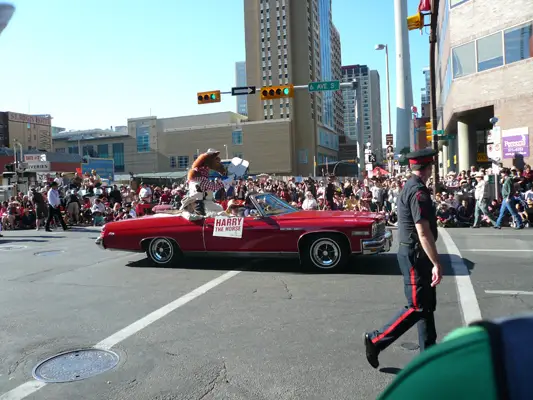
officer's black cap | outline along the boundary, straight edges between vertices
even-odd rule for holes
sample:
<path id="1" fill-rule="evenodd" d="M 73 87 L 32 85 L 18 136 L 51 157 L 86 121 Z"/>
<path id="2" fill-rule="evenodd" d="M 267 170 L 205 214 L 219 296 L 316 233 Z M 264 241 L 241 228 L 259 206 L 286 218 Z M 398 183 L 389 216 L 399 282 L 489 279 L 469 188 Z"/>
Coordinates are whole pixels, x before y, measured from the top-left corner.
<path id="1" fill-rule="evenodd" d="M 409 164 L 410 168 L 414 170 L 418 170 L 423 168 L 429 165 L 434 163 L 434 156 L 438 153 L 431 148 L 427 148 L 423 149 L 409 153 L 405 156 L 408 161 L 409 159 Z"/>

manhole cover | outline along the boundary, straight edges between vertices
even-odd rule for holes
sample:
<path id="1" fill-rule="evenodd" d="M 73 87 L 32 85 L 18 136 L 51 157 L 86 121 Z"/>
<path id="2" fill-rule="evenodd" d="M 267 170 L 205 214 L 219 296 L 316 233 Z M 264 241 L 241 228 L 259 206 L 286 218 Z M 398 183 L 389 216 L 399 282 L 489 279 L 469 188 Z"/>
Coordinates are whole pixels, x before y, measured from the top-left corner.
<path id="1" fill-rule="evenodd" d="M 34 253 L 34 255 L 39 256 L 51 256 L 59 254 L 65 252 L 62 250 L 51 250 L 49 251 L 43 251 Z"/>
<path id="2" fill-rule="evenodd" d="M 21 250 L 27 248 L 27 246 L 11 245 L 6 245 L 4 246 L 0 246 L 0 251 L 4 251 Z"/>
<path id="3" fill-rule="evenodd" d="M 410 351 L 414 351 L 419 349 L 420 348 L 418 344 L 408 342 L 406 343 L 402 343 L 401 346 L 403 348 Z"/>
<path id="4" fill-rule="evenodd" d="M 86 379 L 101 374 L 114 368 L 119 363 L 119 357 L 116 353 L 109 351 L 97 349 L 80 349 L 59 354 L 43 361 L 34 368 L 32 373 L 34 378 L 40 381 L 50 383 L 60 383 L 76 381 Z"/>

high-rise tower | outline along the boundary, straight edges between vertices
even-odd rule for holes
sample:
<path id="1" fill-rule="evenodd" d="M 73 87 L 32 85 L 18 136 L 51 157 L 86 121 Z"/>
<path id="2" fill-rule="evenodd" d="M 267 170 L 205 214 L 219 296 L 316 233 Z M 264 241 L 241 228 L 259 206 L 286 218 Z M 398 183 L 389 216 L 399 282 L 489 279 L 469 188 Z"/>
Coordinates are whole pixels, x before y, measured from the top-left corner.
<path id="1" fill-rule="evenodd" d="M 340 37 L 332 22 L 331 9 L 331 0 L 246 0 L 244 4 L 245 12 L 246 66 L 247 83 L 258 87 L 287 84 L 306 85 L 310 82 L 332 80 L 340 78 Z M 293 99 L 286 99 L 261 101 L 260 96 L 248 96 L 248 118 L 253 121 L 288 118 L 292 120 L 294 171 L 302 176 L 314 173 L 313 158 L 319 163 L 338 160 L 339 139 L 337 130 L 342 126 L 340 107 L 341 97 L 331 92 L 318 92 L 312 93 L 302 90 L 297 90 Z"/>

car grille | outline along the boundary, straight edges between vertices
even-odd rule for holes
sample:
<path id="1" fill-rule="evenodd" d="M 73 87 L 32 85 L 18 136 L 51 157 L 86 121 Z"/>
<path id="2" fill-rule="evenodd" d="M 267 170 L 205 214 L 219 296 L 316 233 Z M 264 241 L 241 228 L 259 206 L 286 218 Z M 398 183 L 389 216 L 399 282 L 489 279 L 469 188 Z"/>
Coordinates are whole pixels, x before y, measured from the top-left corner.
<path id="1" fill-rule="evenodd" d="M 385 221 L 382 221 L 377 224 L 377 231 L 376 236 L 382 236 L 385 234 L 386 230 L 386 225 Z"/>

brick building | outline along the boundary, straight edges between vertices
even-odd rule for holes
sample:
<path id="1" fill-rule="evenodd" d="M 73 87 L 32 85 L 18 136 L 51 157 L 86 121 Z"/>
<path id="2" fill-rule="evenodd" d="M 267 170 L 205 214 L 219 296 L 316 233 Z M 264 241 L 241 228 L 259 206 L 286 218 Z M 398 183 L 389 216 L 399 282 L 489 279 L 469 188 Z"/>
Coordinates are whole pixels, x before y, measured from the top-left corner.
<path id="1" fill-rule="evenodd" d="M 222 158 L 232 158 L 236 156 L 250 160 L 250 173 L 270 173 L 291 175 L 297 169 L 291 133 L 291 120 L 287 118 L 249 122 L 245 116 L 231 112 L 216 113 L 159 119 L 155 116 L 128 119 L 128 126 L 125 132 L 113 130 L 67 131 L 57 134 L 53 140 L 55 152 L 70 154 L 80 154 L 96 157 L 114 159 L 115 173 L 142 173 L 184 171 L 188 169 L 198 153 L 202 153 L 211 147 L 220 150 Z"/>
<path id="2" fill-rule="evenodd" d="M 447 135 L 455 135 L 455 139 L 440 142 L 443 173 L 449 170 L 463 170 L 474 164 L 491 165 L 486 160 L 487 134 L 492 127 L 489 118 L 498 117 L 502 135 L 502 149 L 512 145 L 511 135 L 521 138 L 522 144 L 515 153 L 522 154 L 526 163 L 533 162 L 530 136 L 533 131 L 533 37 L 533 0 L 443 0 L 439 12 L 439 27 L 436 59 L 437 69 L 436 83 L 438 114 L 438 129 L 445 129 Z M 513 154 L 502 152 L 504 166 L 513 164 Z M 504 143 L 507 135 L 510 143 Z"/>

